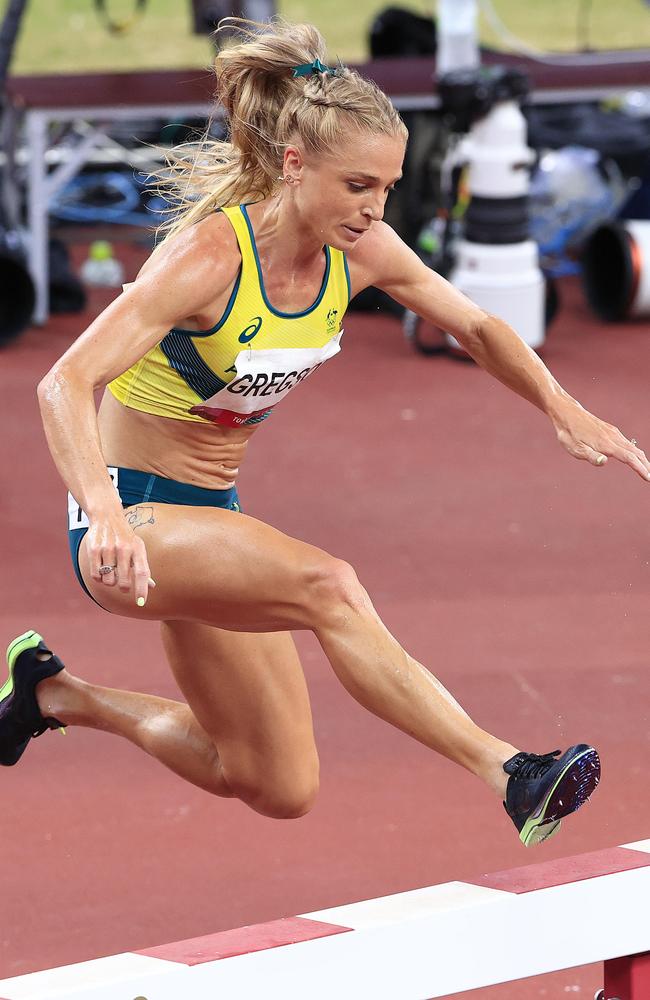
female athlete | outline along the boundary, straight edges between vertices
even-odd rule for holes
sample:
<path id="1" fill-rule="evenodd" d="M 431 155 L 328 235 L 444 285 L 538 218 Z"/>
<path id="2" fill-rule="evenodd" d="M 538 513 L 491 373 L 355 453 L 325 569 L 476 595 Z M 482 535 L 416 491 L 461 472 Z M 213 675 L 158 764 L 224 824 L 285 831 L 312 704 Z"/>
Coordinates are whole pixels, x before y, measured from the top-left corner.
<path id="1" fill-rule="evenodd" d="M 485 313 L 424 265 L 382 220 L 386 196 L 401 175 L 407 132 L 398 114 L 379 88 L 345 67 L 327 68 L 323 40 L 314 27 L 276 22 L 264 25 L 238 22 L 239 41 L 217 55 L 218 96 L 229 118 L 229 142 L 205 142 L 173 157 L 180 208 L 173 224 L 131 285 L 101 314 L 43 378 L 38 393 L 50 452 L 68 489 L 71 550 L 80 584 L 99 605 L 113 614 L 159 620 L 168 660 L 187 703 L 102 688 L 73 677 L 35 632 L 26 632 L 8 646 L 9 679 L 0 693 L 0 762 L 14 765 L 32 737 L 50 728 L 81 725 L 124 736 L 189 782 L 219 796 L 237 797 L 267 817 L 297 817 L 309 810 L 318 789 L 318 761 L 306 684 L 289 630 L 313 630 L 342 685 L 368 710 L 480 777 L 501 797 L 524 845 L 535 844 L 557 831 L 561 818 L 584 803 L 600 779 L 598 754 L 585 743 L 542 755 L 525 752 L 479 728 L 430 672 L 408 655 L 386 629 L 350 566 L 241 512 L 235 484 L 251 436 L 289 393 L 341 350 L 341 322 L 350 298 L 371 284 L 454 336 L 481 367 L 548 415 L 559 441 L 571 455 L 597 466 L 612 456 L 650 480 L 646 455 L 616 429 L 589 413 L 560 387 L 539 359 L 503 321 Z M 97 414 L 93 392 L 107 386 Z"/>

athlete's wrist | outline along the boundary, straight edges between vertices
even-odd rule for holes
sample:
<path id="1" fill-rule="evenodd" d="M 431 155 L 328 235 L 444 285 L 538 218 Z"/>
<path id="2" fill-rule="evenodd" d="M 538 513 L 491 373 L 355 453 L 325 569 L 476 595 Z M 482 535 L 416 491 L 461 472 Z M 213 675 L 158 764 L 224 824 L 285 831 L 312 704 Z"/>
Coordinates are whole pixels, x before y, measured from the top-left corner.
<path id="1" fill-rule="evenodd" d="M 115 518 L 123 519 L 123 509 L 119 497 L 115 496 L 94 496 L 88 499 L 86 503 L 81 505 L 87 516 L 91 525 L 95 523 L 109 521 Z"/>

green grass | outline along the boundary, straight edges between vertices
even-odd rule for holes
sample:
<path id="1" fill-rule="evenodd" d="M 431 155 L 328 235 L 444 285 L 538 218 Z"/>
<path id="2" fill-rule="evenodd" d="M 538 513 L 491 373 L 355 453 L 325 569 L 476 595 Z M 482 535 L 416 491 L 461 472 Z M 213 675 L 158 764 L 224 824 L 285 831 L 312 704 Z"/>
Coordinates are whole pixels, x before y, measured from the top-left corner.
<path id="1" fill-rule="evenodd" d="M 211 48 L 208 38 L 191 34 L 190 0 L 148 0 L 145 16 L 122 36 L 110 35 L 94 13 L 93 0 L 30 0 L 12 67 L 14 73 L 74 72 L 131 69 L 178 68 L 204 66 L 210 62 Z M 586 41 L 594 48 L 650 46 L 650 8 L 641 0 L 541 0 L 526 4 L 521 0 L 494 0 L 494 7 L 511 32 L 535 47 L 560 50 L 573 49 Z M 292 21 L 306 20 L 315 22 L 327 38 L 330 53 L 348 61 L 358 61 L 366 58 L 368 28 L 375 14 L 392 0 L 379 3 L 363 0 L 352 4 L 347 0 L 280 0 L 279 12 Z M 106 0 L 115 19 L 127 16 L 133 9 L 135 0 Z M 398 0 L 406 6 L 423 14 L 432 13 L 434 6 L 426 0 Z M 496 37 L 481 18 L 480 33 L 485 43 L 499 48 Z M 588 36 L 577 32 L 580 11 L 590 11 Z"/>
<path id="2" fill-rule="evenodd" d="M 594 48 L 637 48 L 650 46 L 650 7 L 641 0 L 569 0 L 539 0 L 535 3 L 526 3 L 521 0 L 493 0 L 494 9 L 511 33 L 535 48 L 555 50 L 573 50 L 586 46 Z M 486 44 L 499 48 L 503 47 L 487 24 L 482 22 L 482 36 Z"/>

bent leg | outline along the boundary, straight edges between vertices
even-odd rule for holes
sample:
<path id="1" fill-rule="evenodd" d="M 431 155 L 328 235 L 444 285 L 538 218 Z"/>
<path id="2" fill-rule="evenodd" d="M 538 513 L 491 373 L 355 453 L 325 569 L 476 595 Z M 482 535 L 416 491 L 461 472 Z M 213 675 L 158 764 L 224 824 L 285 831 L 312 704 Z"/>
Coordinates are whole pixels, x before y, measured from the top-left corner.
<path id="1" fill-rule="evenodd" d="M 234 633 L 191 622 L 168 621 L 162 624 L 162 634 L 167 656 L 178 683 L 199 722 L 217 746 L 223 775 L 235 795 L 262 814 L 283 818 L 302 815 L 311 807 L 318 791 L 319 765 L 313 732 L 311 711 L 306 683 L 293 640 L 288 633 L 260 634 Z"/>
<path id="2" fill-rule="evenodd" d="M 431 673 L 408 655 L 382 623 L 351 568 L 318 549 L 296 540 L 251 517 L 229 511 L 156 504 L 153 518 L 139 529 L 157 585 L 143 610 L 136 608 L 131 595 L 90 581 L 82 547 L 81 570 L 94 596 L 108 609 L 128 616 L 192 621 L 245 632 L 267 632 L 291 629 L 310 629 L 315 633 L 343 685 L 364 707 L 399 729 L 481 777 L 502 796 L 508 779 L 501 766 L 518 749 L 478 728 Z"/>
<path id="3" fill-rule="evenodd" d="M 224 779 L 217 750 L 214 743 L 199 724 L 188 705 L 176 701 L 142 693 L 119 690 L 91 684 L 64 671 L 39 683 L 35 693 L 42 715 L 52 715 L 66 726 L 81 726 L 107 732 L 124 737 L 184 779 L 213 794 L 231 798 L 234 794 Z"/>
<path id="4" fill-rule="evenodd" d="M 283 818 L 303 815 L 314 801 L 318 783 L 318 760 L 314 743 L 309 702 L 304 676 L 290 635 L 253 635 L 229 632 L 191 623 L 163 622 L 162 629 L 163 642 L 174 673 L 190 705 L 154 696 L 99 687 L 63 672 L 38 684 L 37 694 L 40 710 L 68 725 L 80 725 L 114 733 L 130 740 L 184 779 L 213 794 L 239 798 L 266 815 Z"/>

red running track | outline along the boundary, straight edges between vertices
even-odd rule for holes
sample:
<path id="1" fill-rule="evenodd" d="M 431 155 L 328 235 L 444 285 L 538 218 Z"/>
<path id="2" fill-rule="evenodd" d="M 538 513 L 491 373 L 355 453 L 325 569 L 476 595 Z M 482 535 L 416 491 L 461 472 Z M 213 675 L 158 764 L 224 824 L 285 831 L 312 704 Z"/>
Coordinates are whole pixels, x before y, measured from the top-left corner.
<path id="1" fill-rule="evenodd" d="M 36 740 L 17 768 L 2 771 L 0 978 L 363 899 L 638 840 L 650 831 L 650 801 L 647 795 L 650 689 L 648 485 L 615 463 L 599 471 L 564 455 L 543 416 L 469 364 L 414 355 L 393 318 L 352 315 L 347 320 L 343 354 L 285 403 L 254 439 L 239 486 L 247 511 L 352 562 L 392 632 L 445 682 L 480 724 L 518 745 L 542 752 L 580 740 L 595 741 L 603 756 L 603 782 L 594 800 L 551 842 L 532 852 L 522 848 L 501 806 L 476 780 L 364 712 L 339 686 L 314 639 L 305 633 L 297 636 L 312 696 L 322 767 L 322 793 L 310 815 L 291 822 L 263 819 L 238 803 L 208 797 L 114 737 L 79 729 Z M 54 319 L 45 329 L 31 330 L 0 354 L 2 581 L 0 619 L 3 642 L 31 626 L 41 631 L 74 671 L 99 683 L 177 697 L 154 624 L 112 618 L 91 603 L 79 589 L 70 565 L 65 534 L 65 493 L 46 451 L 34 393 L 36 382 L 88 321 L 80 316 Z M 544 356 L 561 382 L 587 406 L 650 446 L 650 330 L 642 323 L 605 327 L 589 315 L 578 288 L 569 283 Z M 467 994 L 500 1000 L 592 994 L 602 977 L 596 966 Z M 552 933 L 552 929 L 524 928 L 521 933 Z"/>

